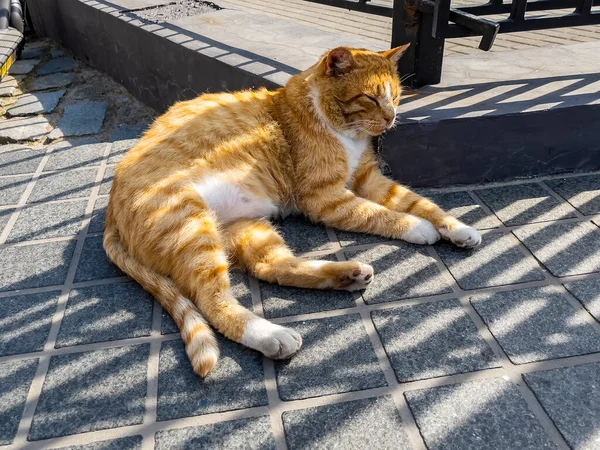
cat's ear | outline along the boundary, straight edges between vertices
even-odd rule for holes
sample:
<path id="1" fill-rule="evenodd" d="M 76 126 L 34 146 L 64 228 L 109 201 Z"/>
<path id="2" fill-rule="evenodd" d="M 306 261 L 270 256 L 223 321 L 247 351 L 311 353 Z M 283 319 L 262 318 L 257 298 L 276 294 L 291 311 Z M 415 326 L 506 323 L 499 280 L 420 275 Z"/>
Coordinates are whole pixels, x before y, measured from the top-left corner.
<path id="1" fill-rule="evenodd" d="M 381 54 L 385 57 L 389 59 L 395 64 L 397 64 L 401 56 L 406 52 L 410 45 L 410 43 L 403 45 L 381 52 L 379 53 Z"/>
<path id="2" fill-rule="evenodd" d="M 350 51 L 347 48 L 339 47 L 332 50 L 327 54 L 325 64 L 325 74 L 329 76 L 339 76 L 348 73 L 354 65 L 354 60 Z"/>

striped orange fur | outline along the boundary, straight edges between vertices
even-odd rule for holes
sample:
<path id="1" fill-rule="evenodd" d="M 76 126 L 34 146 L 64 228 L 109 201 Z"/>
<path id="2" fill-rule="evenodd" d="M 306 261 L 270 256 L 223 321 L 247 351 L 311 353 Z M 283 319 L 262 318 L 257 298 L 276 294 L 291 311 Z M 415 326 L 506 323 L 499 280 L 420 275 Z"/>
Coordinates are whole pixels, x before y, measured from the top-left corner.
<path id="1" fill-rule="evenodd" d="M 378 52 L 341 47 L 328 52 L 313 66 L 290 79 L 285 88 L 274 91 L 261 90 L 202 95 L 193 100 L 177 103 L 159 118 L 116 167 L 107 213 L 104 246 L 110 259 L 156 297 L 179 327 L 195 372 L 206 376 L 218 361 L 218 348 L 209 324 L 227 337 L 275 358 L 287 358 L 300 349 L 302 339 L 295 331 L 270 323 L 241 306 L 230 294 L 228 267 L 235 264 L 261 280 L 290 286 L 355 290 L 364 289 L 373 279 L 373 268 L 357 262 L 310 261 L 294 256 L 268 218 L 284 211 L 299 211 L 314 221 L 345 230 L 363 232 L 424 244 L 435 242 L 441 236 L 467 248 L 480 243 L 479 232 L 457 221 L 430 201 L 386 178 L 378 170 L 370 139 L 393 126 L 401 91 L 395 63 L 407 47 Z"/>

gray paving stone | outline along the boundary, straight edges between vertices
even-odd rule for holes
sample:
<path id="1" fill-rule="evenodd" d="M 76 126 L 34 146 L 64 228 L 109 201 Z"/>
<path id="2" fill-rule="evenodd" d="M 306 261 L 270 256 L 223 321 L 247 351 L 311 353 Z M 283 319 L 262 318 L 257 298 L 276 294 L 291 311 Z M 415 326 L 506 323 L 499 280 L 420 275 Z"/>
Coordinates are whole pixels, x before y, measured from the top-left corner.
<path id="1" fill-rule="evenodd" d="M 51 57 L 53 58 L 57 58 L 65 56 L 65 52 L 61 49 L 53 48 L 51 50 Z"/>
<path id="2" fill-rule="evenodd" d="M 104 230 L 105 217 L 106 213 L 106 208 L 108 204 L 108 197 L 99 197 L 95 203 L 94 208 L 88 230 L 89 233 L 94 233 L 103 232 Z"/>
<path id="3" fill-rule="evenodd" d="M 35 140 L 44 136 L 51 130 L 51 126 L 46 117 L 39 116 L 37 117 L 18 117 L 0 121 L 0 143 L 7 142 L 30 141 Z"/>
<path id="4" fill-rule="evenodd" d="M 75 241 L 63 241 L 59 242 L 14 247 L 0 248 L 0 265 L 3 269 L 0 273 L 0 291 L 6 291 L 29 288 L 59 285 L 64 283 L 75 246 Z"/>
<path id="5" fill-rule="evenodd" d="M 456 299 L 401 307 L 372 312 L 372 318 L 395 372 L 399 382 L 411 381 L 486 369 L 500 366 L 493 352 L 479 334 L 474 324 Z"/>
<path id="6" fill-rule="evenodd" d="M 568 201 L 582 213 L 588 215 L 600 213 L 600 174 L 582 176 L 563 179 L 555 179 L 546 181 L 547 185 Z"/>
<path id="7" fill-rule="evenodd" d="M 50 156 L 48 161 L 44 167 L 44 171 L 67 169 L 91 166 L 99 166 L 102 160 L 104 152 L 109 144 L 103 143 L 93 143 L 84 145 L 69 147 L 55 149 Z"/>
<path id="8" fill-rule="evenodd" d="M 28 439 L 37 440 L 143 423 L 147 383 L 146 379 L 149 345 L 145 344 L 55 356 L 51 358 L 49 368 L 34 416 Z"/>
<path id="9" fill-rule="evenodd" d="M 9 145 L 5 145 L 0 148 L 0 175 L 12 175 L 34 173 L 45 153 L 45 150 L 36 150 L 27 148 L 17 144 L 13 144 Z"/>
<path id="10" fill-rule="evenodd" d="M 142 446 L 142 435 L 137 435 L 118 439 L 101 441 L 83 445 L 79 445 L 64 447 L 60 447 L 60 450 L 141 450 Z M 51 450 L 59 450 L 57 447 Z"/>
<path id="11" fill-rule="evenodd" d="M 74 281 L 78 282 L 123 276 L 125 274 L 116 266 L 109 262 L 103 247 L 103 236 L 94 236 L 86 238 L 75 276 Z"/>
<path id="12" fill-rule="evenodd" d="M 160 450 L 244 450 L 254 449 L 267 450 L 275 450 L 276 446 L 268 416 L 263 417 L 236 420 L 201 426 L 183 428 L 158 432 L 155 436 L 155 449 Z"/>
<path id="13" fill-rule="evenodd" d="M 600 336 L 592 327 L 579 317 L 559 289 L 552 287 L 540 287 L 498 293 L 474 295 L 470 299 L 472 304 L 512 362 L 518 364 L 591 353 L 600 351 Z"/>
<path id="14" fill-rule="evenodd" d="M 30 59 L 28 60 L 20 60 L 13 63 L 8 72 L 9 75 L 23 75 L 27 74 L 32 71 L 35 66 L 40 63 L 40 59 Z"/>
<path id="15" fill-rule="evenodd" d="M 386 385 L 385 379 L 363 325 L 360 316 L 356 314 L 294 323 L 285 325 L 302 334 L 303 344 L 301 351 L 290 360 L 275 360 L 276 377 L 280 396 L 283 400 L 292 400 L 367 389 Z"/>
<path id="16" fill-rule="evenodd" d="M 5 75 L 0 81 L 0 97 L 9 97 L 13 95 L 16 91 L 16 89 L 19 83 L 23 78 L 23 76 L 15 75 L 16 76 L 9 75 Z"/>
<path id="17" fill-rule="evenodd" d="M 76 235 L 80 230 L 87 205 L 87 200 L 72 202 L 57 204 L 42 204 L 31 206 L 22 210 L 11 232 L 8 237 L 7 242 L 17 242 L 63 236 Z"/>
<path id="18" fill-rule="evenodd" d="M 20 60 L 36 59 L 40 59 L 44 54 L 45 46 L 37 45 L 26 44 L 20 56 Z"/>
<path id="19" fill-rule="evenodd" d="M 554 449 L 556 448 L 539 423 L 514 385 L 502 379 L 492 379 L 475 381 L 406 392 L 405 396 L 414 415 L 418 426 L 429 450 L 478 450 L 482 449 L 511 450 L 517 449 L 526 450 Z"/>
<path id="20" fill-rule="evenodd" d="M 564 284 L 567 289 L 578 301 L 582 303 L 586 310 L 590 312 L 599 323 L 600 321 L 600 279 L 591 279 L 587 280 L 575 281 Z"/>
<path id="21" fill-rule="evenodd" d="M 0 298 L 0 356 L 42 351 L 51 326 L 52 320 L 60 292 L 51 292 L 26 295 L 18 295 L 4 298 Z"/>
<path id="22" fill-rule="evenodd" d="M 8 209 L 6 210 L 0 210 L 0 234 L 2 233 L 11 216 L 14 211 L 13 209 Z"/>
<path id="23" fill-rule="evenodd" d="M 28 184 L 31 179 L 30 175 L 25 176 L 19 176 L 4 178 L 0 178 L 0 205 L 4 205 L 17 204 L 21 196 L 27 187 Z"/>
<path id="24" fill-rule="evenodd" d="M 476 193 L 507 226 L 520 225 L 528 223 L 548 221 L 558 219 L 576 217 L 574 211 L 568 204 L 560 202 L 553 197 L 539 184 L 527 184 L 511 185 L 479 190 Z"/>
<path id="25" fill-rule="evenodd" d="M 22 116 L 40 114 L 51 113 L 57 107 L 58 103 L 66 91 L 64 90 L 57 91 L 21 95 L 18 99 L 16 103 L 7 110 L 7 114 L 10 116 Z"/>
<path id="26" fill-rule="evenodd" d="M 179 340 L 163 342 L 160 353 L 158 387 L 158 401 L 157 420 L 161 421 L 264 405 L 268 404 L 261 355 L 218 335 L 219 346 L 221 355 L 217 364 L 211 373 L 203 379 L 194 373 L 185 351 L 183 342 Z"/>
<path id="27" fill-rule="evenodd" d="M 413 449 L 391 397 L 371 398 L 286 412 L 282 413 L 286 439 L 290 450 L 363 449 Z"/>
<path id="28" fill-rule="evenodd" d="M 149 336 L 152 328 L 153 297 L 145 291 L 136 283 L 102 285 L 75 289 L 70 292 L 65 314 L 56 343 L 56 348 L 106 341 Z"/>
<path id="29" fill-rule="evenodd" d="M 600 363 L 595 363 L 524 374 L 523 376 L 526 382 L 534 392 L 537 398 L 565 438 L 572 449 L 577 450 L 598 450 L 600 443 Z"/>
<path id="30" fill-rule="evenodd" d="M 115 164 L 119 162 L 123 157 L 138 141 L 138 139 L 128 139 L 126 140 L 117 141 L 112 143 L 110 153 L 108 160 L 108 164 Z"/>
<path id="31" fill-rule="evenodd" d="M 287 245 L 296 253 L 303 253 L 312 251 L 327 250 L 332 248 L 332 244 L 328 237 L 325 227 L 311 223 L 308 219 L 298 215 L 292 215 L 287 217 L 278 223 L 278 228 Z"/>
<path id="32" fill-rule="evenodd" d="M 86 103 L 76 104 L 70 105 L 65 107 L 64 115 L 59 122 L 57 128 L 52 131 L 49 136 L 53 140 L 65 136 L 78 136 L 98 133 L 101 129 L 103 124 L 107 106 L 107 102 L 88 102 Z"/>
<path id="33" fill-rule="evenodd" d="M 19 424 L 24 408 L 27 395 L 37 367 L 37 359 L 31 360 L 13 361 L 0 364 L 0 404 L 3 406 L 0 409 L 0 445 L 7 445 L 12 443 L 17 432 Z"/>
<path id="34" fill-rule="evenodd" d="M 132 140 L 137 141 L 142 135 L 150 126 L 147 122 L 134 125 L 122 125 L 117 128 L 111 135 L 109 141 L 111 142 L 115 142 L 127 140 Z"/>
<path id="35" fill-rule="evenodd" d="M 496 228 L 500 225 L 500 221 L 493 215 L 489 214 L 476 202 L 472 198 L 467 192 L 452 192 L 448 193 L 433 193 L 425 196 L 437 204 L 443 209 L 464 223 L 479 229 L 483 229 Z"/>
<path id="36" fill-rule="evenodd" d="M 483 235 L 483 242 L 479 247 L 470 250 L 462 249 L 445 242 L 436 246 L 437 252 L 461 288 L 468 289 L 497 286 L 545 279 L 537 263 L 531 256 L 523 254 L 516 239 L 512 235 L 499 232 L 488 232 Z"/>
<path id="37" fill-rule="evenodd" d="M 380 236 L 373 235 L 361 233 L 356 233 L 343 231 L 339 230 L 335 230 L 335 233 L 341 246 L 344 247 L 357 245 L 372 244 L 390 241 L 390 239 L 384 238 Z"/>
<path id="38" fill-rule="evenodd" d="M 28 203 L 41 202 L 71 198 L 86 197 L 90 195 L 96 179 L 97 169 L 86 169 L 80 170 L 41 175 L 28 199 Z"/>
<path id="39" fill-rule="evenodd" d="M 73 58 L 66 56 L 52 59 L 44 64 L 40 68 L 37 72 L 37 75 L 44 75 L 51 74 L 59 72 L 67 72 L 72 70 L 77 66 L 77 62 Z"/>
<path id="40" fill-rule="evenodd" d="M 424 247 L 398 242 L 398 245 L 380 245 L 374 248 L 346 253 L 346 258 L 369 264 L 373 266 L 375 274 L 372 282 L 363 293 L 364 301 L 369 304 L 386 302 L 409 298 L 452 292 L 449 281 L 441 274 L 434 259 L 429 255 Z"/>
<path id="41" fill-rule="evenodd" d="M 111 185 L 112 187 L 112 183 L 114 176 L 115 168 L 114 166 L 112 167 L 106 167 L 105 171 L 103 175 L 102 181 L 99 193 L 101 195 L 107 195 L 110 193 Z"/>
<path id="42" fill-rule="evenodd" d="M 68 87 L 73 81 L 74 77 L 74 73 L 57 73 L 53 74 L 34 78 L 27 86 L 27 91 L 35 91 L 51 89 L 61 87 Z"/>
<path id="43" fill-rule="evenodd" d="M 590 222 L 581 223 L 555 223 L 534 225 L 515 230 L 514 233 L 546 268 L 555 276 L 562 276 L 582 274 L 600 271 L 600 230 Z"/>

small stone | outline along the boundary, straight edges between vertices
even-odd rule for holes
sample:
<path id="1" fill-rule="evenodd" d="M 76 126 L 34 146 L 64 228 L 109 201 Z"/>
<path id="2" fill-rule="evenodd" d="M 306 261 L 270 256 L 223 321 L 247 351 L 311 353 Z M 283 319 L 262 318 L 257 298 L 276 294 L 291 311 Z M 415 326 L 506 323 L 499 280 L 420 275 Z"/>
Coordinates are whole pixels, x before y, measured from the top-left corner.
<path id="1" fill-rule="evenodd" d="M 53 92 L 33 94 L 25 94 L 19 97 L 16 103 L 6 111 L 9 116 L 20 116 L 38 114 L 51 113 L 56 107 L 58 103 L 66 91 L 63 90 Z"/>
<path id="2" fill-rule="evenodd" d="M 66 106 L 64 115 L 60 121 L 57 128 L 50 133 L 49 138 L 56 139 L 65 136 L 76 136 L 94 134 L 99 132 L 103 124 L 107 106 L 107 102 L 91 102 L 87 103 L 77 104 Z"/>
<path id="3" fill-rule="evenodd" d="M 32 117 L 24 118 L 18 117 L 7 120 L 0 121 L 0 144 L 8 142 L 29 141 L 39 138 L 46 135 L 50 131 L 51 127 L 48 121 L 45 117 Z"/>
<path id="4" fill-rule="evenodd" d="M 43 65 L 38 71 L 38 75 L 43 75 L 55 73 L 60 72 L 66 72 L 70 71 L 76 67 L 77 63 L 73 58 L 69 57 L 62 57 L 53 59 Z"/>
<path id="5" fill-rule="evenodd" d="M 69 86 L 72 82 L 74 77 L 74 73 L 58 73 L 36 78 L 27 86 L 27 91 L 34 91 L 43 90 L 60 87 L 64 87 Z"/>
<path id="6" fill-rule="evenodd" d="M 35 66 L 40 63 L 40 59 L 32 59 L 28 60 L 24 60 L 16 61 L 10 68 L 8 72 L 11 75 L 23 75 L 27 74 L 32 71 Z"/>

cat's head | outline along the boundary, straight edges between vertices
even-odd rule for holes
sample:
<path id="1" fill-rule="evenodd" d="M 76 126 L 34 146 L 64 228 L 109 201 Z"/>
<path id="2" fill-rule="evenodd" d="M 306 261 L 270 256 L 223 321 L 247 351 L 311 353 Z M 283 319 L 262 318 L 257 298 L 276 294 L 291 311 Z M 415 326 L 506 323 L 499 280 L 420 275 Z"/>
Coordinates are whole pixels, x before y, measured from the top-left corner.
<path id="1" fill-rule="evenodd" d="M 400 100 L 401 88 L 396 64 L 409 45 L 405 45 L 381 52 L 343 47 L 338 47 L 325 54 L 317 65 L 313 66 L 311 75 L 308 79 L 312 101 L 318 115 L 337 131 L 351 137 L 379 135 L 394 125 L 396 109 Z"/>

